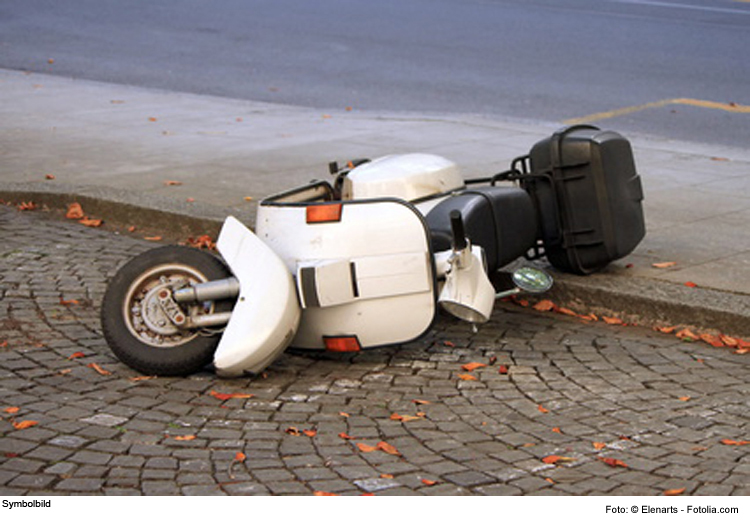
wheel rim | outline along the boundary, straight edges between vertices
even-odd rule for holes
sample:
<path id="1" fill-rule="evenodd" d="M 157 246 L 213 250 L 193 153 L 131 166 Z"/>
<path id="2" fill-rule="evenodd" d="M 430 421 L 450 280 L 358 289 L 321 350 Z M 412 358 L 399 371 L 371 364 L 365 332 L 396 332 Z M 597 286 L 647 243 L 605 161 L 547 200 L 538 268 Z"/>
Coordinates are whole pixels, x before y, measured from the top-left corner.
<path id="1" fill-rule="evenodd" d="M 208 281 L 207 277 L 193 267 L 172 263 L 158 266 L 150 269 L 136 278 L 128 289 L 123 304 L 123 314 L 127 328 L 133 336 L 141 342 L 156 348 L 169 348 L 185 344 L 201 334 L 197 330 L 181 330 L 171 322 L 158 303 L 158 294 L 165 290 L 171 291 L 177 288 Z M 214 311 L 212 302 L 187 306 L 186 314 L 193 316 Z"/>

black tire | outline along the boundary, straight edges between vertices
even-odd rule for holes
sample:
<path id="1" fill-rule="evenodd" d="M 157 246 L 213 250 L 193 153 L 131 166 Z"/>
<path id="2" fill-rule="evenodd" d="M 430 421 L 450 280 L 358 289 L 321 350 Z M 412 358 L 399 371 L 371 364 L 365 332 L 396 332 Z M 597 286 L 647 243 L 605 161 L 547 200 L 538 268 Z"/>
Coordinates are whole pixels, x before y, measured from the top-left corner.
<path id="1" fill-rule="evenodd" d="M 219 334 L 196 330 L 180 330 L 168 322 L 158 323 L 165 319 L 158 309 L 151 307 L 154 291 L 186 278 L 193 283 L 228 278 L 231 274 L 223 262 L 209 253 L 191 248 L 176 246 L 165 246 L 145 252 L 131 260 L 121 268 L 110 282 L 104 297 L 101 309 L 101 323 L 104 336 L 113 352 L 123 363 L 147 375 L 187 375 L 198 371 L 210 363 L 220 338 Z M 191 306 L 194 314 L 232 310 L 233 301 L 222 301 Z"/>

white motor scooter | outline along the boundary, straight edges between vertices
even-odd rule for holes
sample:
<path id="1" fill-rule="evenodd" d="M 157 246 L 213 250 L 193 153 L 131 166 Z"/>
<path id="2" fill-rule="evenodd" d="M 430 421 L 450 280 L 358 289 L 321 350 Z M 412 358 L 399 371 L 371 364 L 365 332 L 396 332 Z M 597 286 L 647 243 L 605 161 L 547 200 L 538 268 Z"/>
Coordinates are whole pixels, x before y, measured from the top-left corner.
<path id="1" fill-rule="evenodd" d="M 208 252 L 171 245 L 148 251 L 128 262 L 113 278 L 104 297 L 101 314 L 104 335 L 115 354 L 128 365 L 147 374 L 178 375 L 193 373 L 212 362 L 217 373 L 227 377 L 261 372 L 287 347 L 351 351 L 411 341 L 426 333 L 436 318 L 438 304 L 451 314 L 472 323 L 488 322 L 496 297 L 523 292 L 545 292 L 553 282 L 542 270 L 527 268 L 513 272 L 515 287 L 498 294 L 488 276 L 522 256 L 545 256 L 557 268 L 586 275 L 631 252 L 645 234 L 641 203 L 643 195 L 629 142 L 618 134 L 588 126 L 571 126 L 536 144 L 527 156 L 516 159 L 509 170 L 487 179 L 464 181 L 453 161 L 427 154 L 392 155 L 371 161 L 352 161 L 342 170 L 334 163 L 329 167 L 335 182 L 318 181 L 268 197 L 259 203 L 255 234 L 233 217 L 227 217 L 216 244 L 223 261 Z M 498 180 L 515 182 L 497 185 Z"/>
<path id="2" fill-rule="evenodd" d="M 523 189 L 491 187 L 494 196 L 468 190 L 454 163 L 432 154 L 391 155 L 341 170 L 334 166 L 335 184 L 319 181 L 263 199 L 259 206 L 255 234 L 233 217 L 227 217 L 216 244 L 223 261 L 206 252 L 178 246 L 161 247 L 144 253 L 127 263 L 111 281 L 102 305 L 103 332 L 114 353 L 128 365 L 147 374 L 178 375 L 193 373 L 212 362 L 217 373 L 225 377 L 262 372 L 287 346 L 334 351 L 353 351 L 411 341 L 423 335 L 434 323 L 438 303 L 451 314 L 474 324 L 488 321 L 497 295 L 487 273 L 520 256 L 534 244 L 536 229 L 531 202 Z M 494 206 L 519 199 L 526 204 L 507 218 L 507 230 L 525 222 L 515 248 L 499 260 Z M 518 287 L 505 293 L 543 292 L 552 285 L 548 274 L 527 267 L 513 274 Z M 474 245 L 466 236 L 462 211 L 479 221 L 489 217 L 489 224 L 478 223 L 473 227 L 485 230 L 493 260 L 488 267 L 486 246 Z"/>

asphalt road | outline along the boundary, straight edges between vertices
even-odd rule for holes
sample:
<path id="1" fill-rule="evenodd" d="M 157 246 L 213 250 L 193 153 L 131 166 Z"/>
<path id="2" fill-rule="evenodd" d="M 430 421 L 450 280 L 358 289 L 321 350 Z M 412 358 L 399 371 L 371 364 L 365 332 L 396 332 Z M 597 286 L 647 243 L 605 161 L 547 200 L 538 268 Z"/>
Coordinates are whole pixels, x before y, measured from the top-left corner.
<path id="1" fill-rule="evenodd" d="M 625 132 L 634 131 L 685 140 L 745 147 L 750 128 L 750 104 L 750 70 L 745 53 L 750 46 L 750 3 L 731 0 L 380 0 L 376 2 L 361 0 L 224 0 L 219 3 L 201 1 L 135 0 L 125 3 L 114 0 L 5 0 L 0 6 L 0 67 L 174 90 L 316 107 L 483 114 L 487 116 L 560 122 L 587 119 Z"/>

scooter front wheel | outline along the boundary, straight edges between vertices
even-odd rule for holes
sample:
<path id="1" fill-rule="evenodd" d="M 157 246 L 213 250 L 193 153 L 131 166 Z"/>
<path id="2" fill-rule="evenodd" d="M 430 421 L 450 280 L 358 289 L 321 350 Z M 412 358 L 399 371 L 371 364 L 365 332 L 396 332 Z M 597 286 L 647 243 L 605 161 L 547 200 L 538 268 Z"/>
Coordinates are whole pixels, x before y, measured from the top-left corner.
<path id="1" fill-rule="evenodd" d="M 165 246 L 145 252 L 124 265 L 110 282 L 104 297 L 101 309 L 101 323 L 104 336 L 113 352 L 125 364 L 148 375 L 186 375 L 198 371 L 211 362 L 220 337 L 216 331 L 182 328 L 174 323 L 164 305 L 164 297 L 171 295 L 172 291 L 189 285 L 226 278 L 231 274 L 227 268 L 217 257 L 200 250 L 177 246 Z M 176 315 L 184 314 L 186 318 L 195 318 L 201 315 L 232 310 L 232 301 L 214 301 L 180 306 L 181 310 Z"/>

